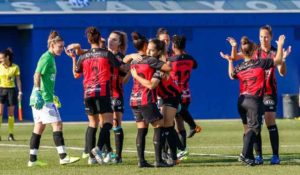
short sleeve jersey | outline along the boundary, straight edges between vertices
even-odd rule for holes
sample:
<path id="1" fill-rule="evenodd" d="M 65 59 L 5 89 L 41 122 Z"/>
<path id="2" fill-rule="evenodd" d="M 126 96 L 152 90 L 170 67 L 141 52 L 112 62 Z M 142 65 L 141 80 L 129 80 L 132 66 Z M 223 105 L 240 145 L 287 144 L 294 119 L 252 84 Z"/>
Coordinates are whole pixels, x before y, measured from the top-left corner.
<path id="1" fill-rule="evenodd" d="M 154 74 L 153 78 L 159 79 L 160 81 L 160 82 L 157 88 L 158 94 L 158 96 L 162 98 L 163 100 L 168 99 L 176 98 L 180 98 L 181 94 L 181 91 L 179 87 L 176 83 L 170 76 L 166 77 L 162 76 L 164 75 L 159 71 Z"/>
<path id="2" fill-rule="evenodd" d="M 181 55 L 177 55 L 173 56 L 168 59 L 171 63 L 172 67 L 172 71 L 170 73 L 171 77 L 176 83 L 179 87 L 182 92 L 182 96 L 181 101 L 183 103 L 188 103 L 191 101 L 191 97 L 190 88 L 189 82 L 192 70 L 197 68 L 197 63 L 195 59 L 191 56 L 187 54 L 183 54 Z"/>
<path id="3" fill-rule="evenodd" d="M 112 87 L 112 97 L 115 98 L 119 98 L 123 99 L 124 94 L 123 89 L 123 79 L 125 75 L 126 75 L 129 70 L 129 69 L 125 71 L 124 70 L 120 70 L 120 68 L 115 66 L 116 67 L 112 67 L 112 75 L 111 79 Z M 124 55 L 122 53 L 118 52 L 119 53 L 115 54 L 115 58 L 118 63 L 120 66 L 125 65 L 123 62 Z"/>
<path id="4" fill-rule="evenodd" d="M 266 70 L 265 71 L 265 79 L 266 83 L 265 90 L 265 95 L 277 96 L 277 85 L 275 73 L 276 67 L 274 66 Z M 271 45 L 271 49 L 267 52 L 264 52 L 259 46 L 259 48 L 256 53 L 257 53 L 257 57 L 263 59 L 271 58 L 274 59 L 276 55 L 278 49 L 272 46 Z"/>
<path id="5" fill-rule="evenodd" d="M 240 95 L 249 95 L 253 96 L 262 97 L 264 93 L 265 83 L 265 70 L 266 70 L 274 66 L 274 62 L 273 59 L 268 58 L 270 59 L 252 59 L 248 61 L 245 61 L 239 64 L 235 67 L 233 72 L 232 75 L 235 79 L 239 79 L 240 83 Z"/>
<path id="6" fill-rule="evenodd" d="M 56 67 L 55 58 L 53 54 L 48 51 L 41 56 L 38 62 L 37 67 L 35 71 L 36 73 L 40 73 L 41 75 L 41 85 L 40 89 L 41 89 L 42 96 L 45 102 L 53 102 L 53 98 L 55 85 L 56 75 Z"/>
<path id="7" fill-rule="evenodd" d="M 157 89 L 155 89 L 151 90 L 145 87 L 140 83 L 134 79 L 133 81 L 133 85 L 130 100 L 130 106 L 142 106 L 157 102 Z M 131 63 L 131 68 L 135 68 L 139 76 L 140 76 L 148 80 L 152 80 L 151 79 L 156 70 L 160 70 L 164 63 L 156 58 L 151 57 L 147 56 L 141 56 L 144 58 L 140 61 L 135 61 L 134 59 Z"/>
<path id="8" fill-rule="evenodd" d="M 81 55 L 77 62 L 75 72 L 79 73 L 83 73 L 84 98 L 95 97 L 111 97 L 111 71 L 112 67 L 118 67 L 119 65 L 116 61 L 114 55 L 109 51 L 105 49 L 98 48 L 94 48 L 85 53 L 86 54 Z"/>
<path id="9" fill-rule="evenodd" d="M 5 88 L 14 88 L 15 86 L 15 77 L 20 75 L 20 70 L 18 65 L 14 64 L 10 65 L 12 66 L 7 67 L 2 64 L 0 64 L 0 87 Z"/>

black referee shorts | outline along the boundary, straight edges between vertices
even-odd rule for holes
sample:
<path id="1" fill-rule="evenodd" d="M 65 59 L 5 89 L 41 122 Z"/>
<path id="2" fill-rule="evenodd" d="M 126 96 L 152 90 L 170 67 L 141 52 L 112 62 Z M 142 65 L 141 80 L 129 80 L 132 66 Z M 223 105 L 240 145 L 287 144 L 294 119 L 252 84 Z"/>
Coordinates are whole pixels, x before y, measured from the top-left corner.
<path id="1" fill-rule="evenodd" d="M 2 104 L 6 104 L 8 106 L 15 106 L 17 103 L 17 93 L 15 88 L 0 88 L 0 103 Z"/>

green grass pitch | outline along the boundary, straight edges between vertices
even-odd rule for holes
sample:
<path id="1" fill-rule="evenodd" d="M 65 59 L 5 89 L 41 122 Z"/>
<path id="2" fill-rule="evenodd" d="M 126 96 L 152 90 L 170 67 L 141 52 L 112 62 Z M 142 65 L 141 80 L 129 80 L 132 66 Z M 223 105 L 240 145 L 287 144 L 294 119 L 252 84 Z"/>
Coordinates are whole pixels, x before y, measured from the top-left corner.
<path id="1" fill-rule="evenodd" d="M 135 140 L 136 132 L 135 123 L 124 123 L 123 126 L 125 135 L 125 139 L 123 157 L 123 163 L 119 165 L 110 164 L 102 165 L 87 165 L 87 159 L 82 159 L 75 164 L 63 166 L 59 165 L 59 158 L 55 149 L 52 137 L 51 127 L 48 126 L 42 138 L 38 158 L 48 163 L 47 167 L 36 167 L 28 168 L 27 165 L 29 149 L 28 146 L 33 126 L 32 124 L 23 124 L 15 126 L 15 137 L 18 141 L 12 142 L 6 141 L 7 133 L 7 125 L 2 125 L 2 141 L 0 141 L 0 174 L 24 175 L 29 174 L 51 175 L 56 174 L 62 175 L 69 174 L 101 174 L 106 175 L 115 174 L 120 175 L 127 174 L 132 175 L 137 174 L 150 175 L 148 174 L 181 175 L 191 174 L 214 175 L 278 175 L 296 175 L 300 174 L 300 121 L 296 120 L 278 120 L 279 133 L 280 137 L 280 154 L 282 162 L 281 165 L 271 166 L 269 162 L 271 155 L 271 150 L 267 128 L 263 126 L 262 136 L 263 142 L 263 151 L 265 162 L 263 166 L 249 167 L 245 166 L 237 161 L 237 157 L 241 151 L 242 147 L 242 125 L 240 120 L 206 120 L 204 121 L 197 121 L 203 128 L 202 132 L 188 140 L 188 148 L 190 152 L 189 158 L 176 167 L 168 168 L 155 168 L 141 169 L 137 167 L 137 159 L 135 150 Z M 72 124 L 64 123 L 64 132 L 65 142 L 68 148 L 68 153 L 73 156 L 81 156 L 85 132 L 88 123 L 78 123 Z M 153 131 L 150 127 L 147 137 L 146 154 L 146 159 L 152 164 L 154 159 L 152 139 Z M 112 144 L 114 147 L 114 137 L 111 133 Z"/>

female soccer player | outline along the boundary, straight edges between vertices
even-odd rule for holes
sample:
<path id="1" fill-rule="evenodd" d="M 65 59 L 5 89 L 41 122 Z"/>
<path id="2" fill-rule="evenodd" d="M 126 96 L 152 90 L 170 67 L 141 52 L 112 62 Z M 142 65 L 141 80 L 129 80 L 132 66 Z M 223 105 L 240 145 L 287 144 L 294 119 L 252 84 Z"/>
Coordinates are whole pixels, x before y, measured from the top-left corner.
<path id="1" fill-rule="evenodd" d="M 275 67 L 277 67 L 280 76 L 284 76 L 286 73 L 286 66 L 285 61 L 286 57 L 290 54 L 291 50 L 291 46 L 289 46 L 287 50 L 283 50 L 283 61 L 281 65 L 275 66 L 265 71 L 266 74 L 264 96 L 263 100 L 264 104 L 264 111 L 265 109 L 264 117 L 266 125 L 269 131 L 270 140 L 272 148 L 273 154 L 271 159 L 270 164 L 280 164 L 279 151 L 279 137 L 278 130 L 275 119 L 276 119 L 277 101 L 277 86 L 275 72 Z M 277 51 L 275 47 L 271 45 L 273 34 L 271 26 L 266 25 L 261 27 L 259 31 L 259 35 L 260 45 L 258 45 L 257 49 L 254 55 L 254 58 L 261 58 L 263 59 L 268 58 L 274 58 Z M 254 145 L 255 150 L 257 155 L 255 159 L 257 164 L 263 164 L 261 135 L 260 134 L 257 136 L 257 140 Z M 233 59 L 236 60 L 241 58 L 242 54 L 238 53 Z M 232 43 L 236 42 L 232 38 L 228 38 Z M 244 126 L 247 128 L 247 125 Z"/>
<path id="2" fill-rule="evenodd" d="M 187 148 L 186 147 L 186 131 L 183 124 L 183 120 L 189 124 L 191 128 L 190 133 L 187 137 L 192 137 L 196 133 L 201 131 L 201 127 L 196 124 L 188 110 L 189 105 L 191 100 L 191 97 L 189 85 L 189 81 L 192 70 L 197 68 L 197 63 L 195 59 L 191 56 L 185 53 L 186 38 L 184 36 L 174 35 L 172 38 L 172 48 L 174 55 L 167 60 L 171 62 L 172 67 L 172 71 L 170 73 L 171 78 L 175 80 L 179 87 L 182 92 L 181 99 L 181 109 L 178 115 L 175 120 L 181 141 L 183 145 L 183 149 Z M 183 155 L 186 154 L 186 151 L 182 151 L 181 154 Z M 182 155 L 177 155 L 180 157 Z"/>
<path id="3" fill-rule="evenodd" d="M 92 48 L 79 57 L 77 63 L 75 54 L 66 50 L 66 53 L 72 58 L 73 62 L 73 73 L 75 78 L 79 78 L 81 74 L 83 74 L 84 98 L 85 109 L 89 119 L 89 125 L 88 130 L 86 136 L 86 142 L 90 156 L 87 164 L 95 164 L 96 160 L 100 165 L 104 162 L 102 154 L 102 149 L 105 144 L 107 148 L 111 148 L 110 141 L 110 131 L 112 128 L 113 118 L 111 104 L 111 69 L 119 66 L 113 54 L 109 51 L 105 49 L 99 47 L 99 41 L 101 37 L 100 32 L 94 27 L 88 27 L 86 30 L 86 36 L 91 47 Z M 96 138 L 96 133 L 100 120 L 102 121 L 103 125 L 99 135 L 97 146 L 95 148 Z M 108 152 L 112 152 L 109 149 Z"/>
<path id="4" fill-rule="evenodd" d="M 254 157 L 253 152 L 253 146 L 254 142 L 257 138 L 261 131 L 261 123 L 263 112 L 263 101 L 264 89 L 265 71 L 273 66 L 282 64 L 283 47 L 285 36 L 281 35 L 277 42 L 277 53 L 274 59 L 270 58 L 264 59 L 259 58 L 253 59 L 255 56 L 256 45 L 246 37 L 242 37 L 241 42 L 241 52 L 244 58 L 244 62 L 241 63 L 234 68 L 233 65 L 232 57 L 228 55 L 222 54 L 220 55 L 228 61 L 228 74 L 231 79 L 240 79 L 240 95 L 238 101 L 238 106 L 240 115 L 243 121 L 243 123 L 247 123 L 247 130 L 244 137 L 244 144 L 242 153 L 240 156 L 240 160 L 247 164 L 252 166 L 255 165 Z M 234 43 L 232 42 L 230 43 L 236 48 Z"/>
<path id="5" fill-rule="evenodd" d="M 151 90 L 155 89 L 157 87 L 158 96 L 162 98 L 162 107 L 161 112 L 163 116 L 164 123 L 164 127 L 163 134 L 168 142 L 170 148 L 171 154 L 171 162 L 168 162 L 169 164 L 174 165 L 178 164 L 177 156 L 176 152 L 177 150 L 177 146 L 176 139 L 178 136 L 174 127 L 174 121 L 177 110 L 180 100 L 181 93 L 179 88 L 174 82 L 171 77 L 166 74 L 159 71 L 156 71 L 150 81 L 138 75 L 134 67 L 131 71 L 133 78 L 147 88 Z M 154 39 L 149 42 L 149 47 L 151 47 L 152 51 L 147 53 L 148 56 L 159 58 L 161 61 L 166 62 L 166 58 L 162 55 L 164 55 L 164 50 L 165 50 L 163 41 L 157 40 L 159 39 Z"/>
<path id="6" fill-rule="evenodd" d="M 52 31 L 48 38 L 48 50 L 43 54 L 39 60 L 34 76 L 34 85 L 32 93 L 30 99 L 30 104 L 32 108 L 33 118 L 35 123 L 30 143 L 30 159 L 28 163 L 28 167 L 37 166 L 43 166 L 47 164 L 37 160 L 37 155 L 40 143 L 41 136 L 46 126 L 49 122 L 52 126 L 53 132 L 53 137 L 60 159 L 59 161 L 60 165 L 74 163 L 80 159 L 77 157 L 71 157 L 67 155 L 63 136 L 62 127 L 62 121 L 58 110 L 53 102 L 54 90 L 55 85 L 56 69 L 55 57 L 60 56 L 63 50 L 64 42 L 60 35 L 56 31 Z"/>
<path id="7" fill-rule="evenodd" d="M 136 142 L 139 162 L 138 161 L 138 166 L 142 168 L 145 167 L 149 167 L 153 166 L 146 161 L 144 156 L 145 144 L 145 138 L 148 131 L 148 126 L 150 122 L 154 128 L 154 135 L 153 139 L 155 154 L 155 160 L 154 167 L 165 167 L 170 166 L 162 161 L 161 152 L 161 139 L 163 123 L 163 118 L 158 109 L 156 105 L 157 99 L 157 94 L 155 89 L 151 90 L 145 87 L 134 79 L 134 83 L 132 89 L 130 100 L 130 105 L 132 108 L 134 116 L 135 116 L 138 130 Z M 149 44 L 145 37 L 136 32 L 132 32 L 132 37 L 134 45 L 142 59 L 136 59 L 132 60 L 131 64 L 131 68 L 135 68 L 138 74 L 148 80 L 150 80 L 156 70 L 169 71 L 171 70 L 171 67 L 164 63 L 153 57 L 146 56 L 146 52 L 153 52 L 153 46 Z M 127 63 L 130 59 L 128 61 L 125 57 L 123 62 Z"/>
<path id="8" fill-rule="evenodd" d="M 117 156 L 114 161 L 116 163 L 122 163 L 122 152 L 124 137 L 123 129 L 121 124 L 124 111 L 124 97 L 123 82 L 126 75 L 129 70 L 130 69 L 124 69 L 125 66 L 123 62 L 124 54 L 126 53 L 127 45 L 127 35 L 125 32 L 119 31 L 114 31 L 110 33 L 108 40 L 108 50 L 112 52 L 115 56 L 117 62 L 121 65 L 123 69 L 119 69 L 119 67 L 115 67 L 112 71 L 111 83 L 112 85 L 112 96 L 113 122 L 113 129 L 115 137 L 116 152 Z M 108 158 L 109 160 L 111 155 L 110 152 L 106 158 L 108 162 Z"/>
<path id="9" fill-rule="evenodd" d="M 14 136 L 14 113 L 15 105 L 17 104 L 17 100 L 21 100 L 22 98 L 22 91 L 19 66 L 13 63 L 13 51 L 9 48 L 6 49 L 0 52 L 0 106 L 0 130 L 1 128 L 2 120 L 3 116 L 4 108 L 5 103 L 8 107 L 7 106 L 8 120 L 8 129 L 9 133 L 8 138 L 9 141 L 15 141 Z M 16 92 L 15 85 L 15 79 L 16 81 L 17 86 L 18 90 L 18 93 Z M 1 140 L 1 129 L 0 131 L 0 142 Z"/>

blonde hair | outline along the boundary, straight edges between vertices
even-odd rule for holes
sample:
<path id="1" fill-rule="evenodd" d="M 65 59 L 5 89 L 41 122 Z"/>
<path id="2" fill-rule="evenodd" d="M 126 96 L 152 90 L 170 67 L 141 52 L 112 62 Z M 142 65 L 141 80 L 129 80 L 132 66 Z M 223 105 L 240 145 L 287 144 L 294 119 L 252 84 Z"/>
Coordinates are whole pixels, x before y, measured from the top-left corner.
<path id="1" fill-rule="evenodd" d="M 53 30 L 52 30 L 49 35 L 47 43 L 48 45 L 48 49 L 52 43 L 54 44 L 58 42 L 62 42 L 63 40 L 61 36 L 59 35 L 57 31 Z"/>

